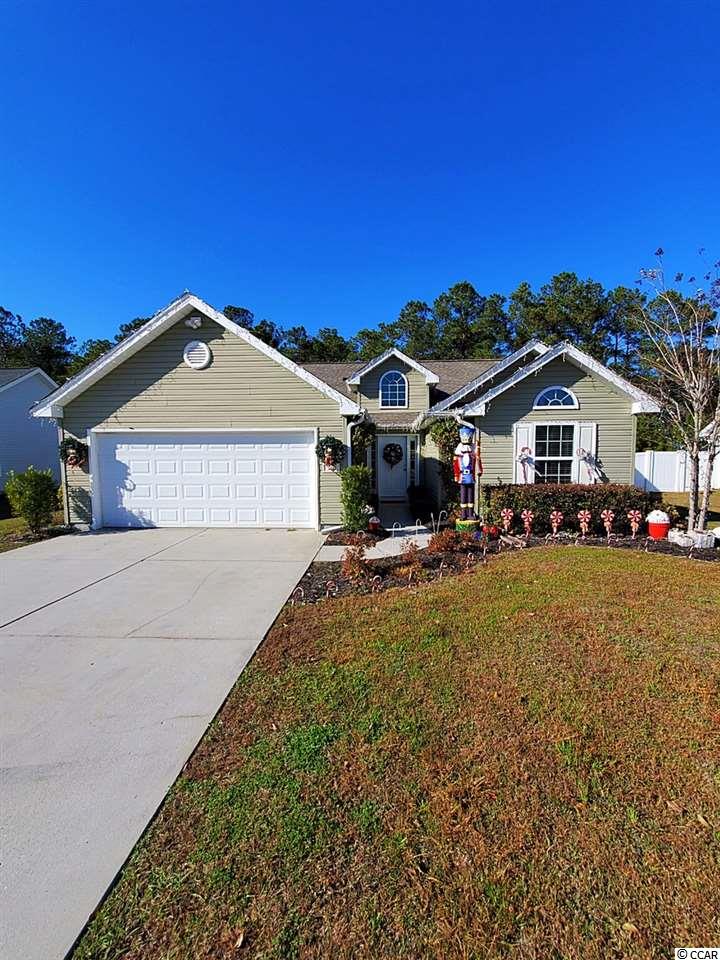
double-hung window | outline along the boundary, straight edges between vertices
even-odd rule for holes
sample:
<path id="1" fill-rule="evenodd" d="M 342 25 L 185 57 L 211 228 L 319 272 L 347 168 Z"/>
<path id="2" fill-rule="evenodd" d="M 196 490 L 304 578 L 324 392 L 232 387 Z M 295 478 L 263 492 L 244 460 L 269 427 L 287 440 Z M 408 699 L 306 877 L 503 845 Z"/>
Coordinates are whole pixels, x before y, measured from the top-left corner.
<path id="1" fill-rule="evenodd" d="M 572 479 L 575 441 L 575 424 L 550 424 L 546 425 L 538 424 L 535 428 L 534 473 L 535 483 L 541 484 L 554 483 L 570 483 Z"/>

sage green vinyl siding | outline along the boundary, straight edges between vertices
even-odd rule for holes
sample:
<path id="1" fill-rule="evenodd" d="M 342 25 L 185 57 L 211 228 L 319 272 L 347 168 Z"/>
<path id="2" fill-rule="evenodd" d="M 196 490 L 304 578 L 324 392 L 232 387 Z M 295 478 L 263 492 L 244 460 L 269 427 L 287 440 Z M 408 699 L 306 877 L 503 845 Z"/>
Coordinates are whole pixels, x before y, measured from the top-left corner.
<path id="1" fill-rule="evenodd" d="M 430 494 L 437 506 L 443 503 L 445 495 L 440 469 L 440 454 L 436 443 L 430 433 L 426 432 L 422 435 L 420 451 L 421 457 L 421 483 Z"/>
<path id="2" fill-rule="evenodd" d="M 354 398 L 371 413 L 381 410 L 391 412 L 395 410 L 404 410 L 410 412 L 416 412 L 427 411 L 429 404 L 429 389 L 424 376 L 413 368 L 395 358 L 390 358 L 370 371 L 362 377 L 359 387 L 359 392 Z M 408 385 L 408 406 L 401 408 L 381 407 L 379 399 L 379 383 L 383 374 L 392 370 L 398 370 L 405 375 Z"/>
<path id="3" fill-rule="evenodd" d="M 320 437 L 331 435 L 346 442 L 345 421 L 336 402 L 243 340 L 206 317 L 200 330 L 189 330 L 181 320 L 65 406 L 63 426 L 66 433 L 84 440 L 94 427 L 172 428 L 318 428 Z M 89 470 L 68 469 L 68 490 L 71 522 L 91 522 Z M 340 522 L 340 481 L 338 473 L 320 471 L 320 520 L 324 525 Z M 213 356 L 210 366 L 200 371 L 189 368 L 182 359 L 183 347 L 191 340 L 202 340 L 210 345 Z"/>
<path id="4" fill-rule="evenodd" d="M 512 387 L 488 404 L 485 416 L 474 419 L 481 432 L 481 452 L 484 470 L 483 483 L 513 483 L 515 452 L 513 446 L 513 425 L 521 421 L 536 422 L 589 421 L 597 424 L 597 455 L 610 482 L 633 483 L 636 418 L 631 414 L 631 399 L 600 378 L 589 375 L 569 361 L 557 359 Z M 541 390 L 554 384 L 570 388 L 578 398 L 579 409 L 552 407 L 545 410 L 532 410 L 534 400 Z"/>

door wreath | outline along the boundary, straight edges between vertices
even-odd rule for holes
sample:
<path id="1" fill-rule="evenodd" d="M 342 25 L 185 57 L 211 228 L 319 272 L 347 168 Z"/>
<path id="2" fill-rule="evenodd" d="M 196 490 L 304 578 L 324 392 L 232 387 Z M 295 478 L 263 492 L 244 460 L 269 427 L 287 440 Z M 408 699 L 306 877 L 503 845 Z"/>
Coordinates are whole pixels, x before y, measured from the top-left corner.
<path id="1" fill-rule="evenodd" d="M 401 445 L 397 443 L 389 443 L 384 446 L 382 455 L 385 462 L 389 465 L 391 469 L 402 461 L 403 457 L 403 450 Z"/>

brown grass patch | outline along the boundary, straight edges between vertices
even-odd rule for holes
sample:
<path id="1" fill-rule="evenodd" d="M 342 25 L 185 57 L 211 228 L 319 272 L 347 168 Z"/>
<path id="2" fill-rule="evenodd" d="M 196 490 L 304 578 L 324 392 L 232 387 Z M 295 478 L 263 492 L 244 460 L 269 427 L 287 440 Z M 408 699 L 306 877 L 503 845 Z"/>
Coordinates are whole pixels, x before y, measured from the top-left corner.
<path id="1" fill-rule="evenodd" d="M 239 683 L 75 953 L 82 960 L 206 958 L 501 958 L 587 960 L 614 957 L 667 958 L 672 945 L 720 941 L 720 655 L 720 568 L 660 556 L 580 548 L 507 555 L 466 576 L 373 597 L 353 597 L 285 611 Z"/>

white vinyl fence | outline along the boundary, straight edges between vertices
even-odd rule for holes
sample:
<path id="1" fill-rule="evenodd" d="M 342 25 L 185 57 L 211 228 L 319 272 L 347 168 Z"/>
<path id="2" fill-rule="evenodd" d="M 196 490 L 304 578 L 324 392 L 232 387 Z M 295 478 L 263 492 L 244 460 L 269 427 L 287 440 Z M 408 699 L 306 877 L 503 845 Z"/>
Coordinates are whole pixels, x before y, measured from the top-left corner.
<path id="1" fill-rule="evenodd" d="M 687 454 L 683 451 L 645 451 L 635 454 L 635 485 L 645 490 L 668 492 L 683 492 L 689 490 L 689 466 Z M 711 485 L 713 489 L 720 489 L 720 455 L 715 460 Z M 701 488 L 707 466 L 707 454 L 701 455 L 700 468 Z"/>

